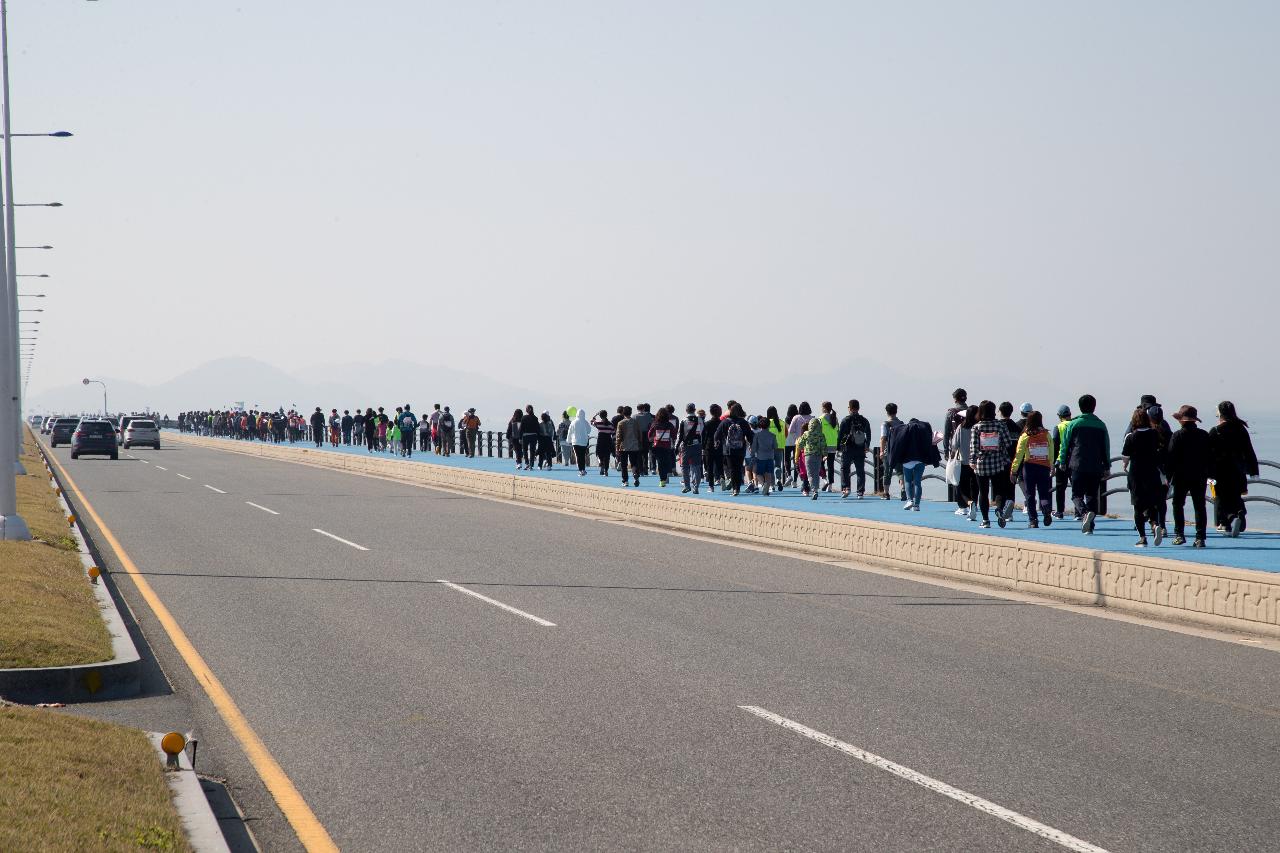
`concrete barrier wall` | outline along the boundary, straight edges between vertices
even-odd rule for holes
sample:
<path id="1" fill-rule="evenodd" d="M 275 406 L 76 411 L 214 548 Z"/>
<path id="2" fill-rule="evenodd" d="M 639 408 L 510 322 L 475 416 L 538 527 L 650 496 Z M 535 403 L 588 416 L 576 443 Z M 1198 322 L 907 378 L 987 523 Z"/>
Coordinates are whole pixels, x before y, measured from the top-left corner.
<path id="1" fill-rule="evenodd" d="M 1046 595 L 1078 603 L 1097 604 L 1151 616 L 1280 638 L 1280 575 L 1134 555 L 976 535 L 920 527 L 632 491 L 615 488 L 378 457 L 330 453 L 297 448 L 166 433 L 167 441 L 383 477 L 409 483 L 495 497 L 713 536 Z"/>

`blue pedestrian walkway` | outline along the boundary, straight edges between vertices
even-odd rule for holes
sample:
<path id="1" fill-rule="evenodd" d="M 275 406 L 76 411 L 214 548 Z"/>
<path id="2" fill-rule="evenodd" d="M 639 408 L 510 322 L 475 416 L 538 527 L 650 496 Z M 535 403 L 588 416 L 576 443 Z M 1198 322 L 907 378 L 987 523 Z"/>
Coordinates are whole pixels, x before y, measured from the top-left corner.
<path id="1" fill-rule="evenodd" d="M 1136 553 L 1189 562 L 1280 573 L 1280 534 L 1247 531 L 1234 540 L 1210 529 L 1207 549 L 1170 545 L 1171 537 L 1160 547 L 1136 548 L 1137 535 L 1131 519 L 1098 519 L 1094 535 L 1082 534 L 1079 524 L 1067 518 L 1047 528 L 1029 529 L 1025 515 L 1018 511 L 1005 529 L 998 528 L 993 520 L 991 529 L 980 529 L 977 523 L 955 515 L 955 504 L 926 500 L 919 511 L 903 511 L 901 501 L 873 497 L 841 499 L 839 493 L 822 493 L 816 502 L 802 496 L 797 488 L 769 496 L 743 494 L 735 498 L 720 491 L 711 492 L 704 486 L 697 498 L 925 527 L 982 535 L 1089 548 L 1107 552 Z M 550 471 L 517 471 L 514 460 L 485 457 L 443 456 L 417 453 L 404 464 L 428 463 L 529 477 L 623 488 L 616 471 L 606 478 L 590 468 L 586 477 L 580 477 L 575 468 L 558 467 Z M 694 496 L 681 494 L 678 476 L 666 488 L 660 487 L 656 476 L 642 477 L 640 492 L 669 494 L 676 501 Z M 313 443 L 300 442 L 292 446 L 318 452 L 375 455 L 384 458 L 401 458 L 387 453 L 370 454 L 364 447 L 327 447 L 317 450 Z"/>

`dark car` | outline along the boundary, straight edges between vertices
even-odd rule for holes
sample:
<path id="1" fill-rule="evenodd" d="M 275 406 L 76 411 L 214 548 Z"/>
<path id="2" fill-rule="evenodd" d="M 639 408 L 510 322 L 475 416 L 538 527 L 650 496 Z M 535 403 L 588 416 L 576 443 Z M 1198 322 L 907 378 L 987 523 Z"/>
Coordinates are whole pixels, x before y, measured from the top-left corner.
<path id="1" fill-rule="evenodd" d="M 61 443 L 67 443 L 71 442 L 73 433 L 80 419 L 75 418 L 57 418 L 54 421 L 49 433 L 50 437 L 50 445 L 55 448 Z"/>
<path id="2" fill-rule="evenodd" d="M 113 424 L 104 420 L 81 420 L 73 434 L 71 444 L 71 458 L 76 459 L 85 454 L 109 456 L 113 460 L 118 458 L 118 447 L 116 441 L 116 432 Z"/>

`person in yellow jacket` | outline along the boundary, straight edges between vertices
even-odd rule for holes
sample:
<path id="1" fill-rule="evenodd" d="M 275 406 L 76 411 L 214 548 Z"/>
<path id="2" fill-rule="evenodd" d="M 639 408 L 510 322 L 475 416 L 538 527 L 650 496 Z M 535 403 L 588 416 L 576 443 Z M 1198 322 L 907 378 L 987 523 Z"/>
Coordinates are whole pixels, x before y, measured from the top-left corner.
<path id="1" fill-rule="evenodd" d="M 786 445 L 787 435 L 786 425 L 781 421 L 776 405 L 767 407 L 766 418 L 767 429 L 775 438 L 777 448 L 774 457 L 775 465 L 773 482 L 775 492 L 780 493 L 784 490 L 785 472 L 784 463 L 787 451 Z"/>
<path id="2" fill-rule="evenodd" d="M 1053 460 L 1053 441 L 1051 433 L 1044 427 L 1041 413 L 1033 410 L 1025 419 L 1023 431 L 1018 438 L 1010 473 L 1011 482 L 1017 482 L 1020 471 L 1030 528 L 1038 528 L 1037 503 L 1043 516 L 1046 528 L 1052 524 L 1052 499 L 1050 486 Z"/>
<path id="3" fill-rule="evenodd" d="M 824 488 L 825 491 L 832 491 L 835 478 L 835 462 L 838 443 L 839 418 L 835 415 L 831 401 L 822 402 L 822 413 L 820 417 L 822 433 L 826 442 L 825 471 L 827 482 Z"/>

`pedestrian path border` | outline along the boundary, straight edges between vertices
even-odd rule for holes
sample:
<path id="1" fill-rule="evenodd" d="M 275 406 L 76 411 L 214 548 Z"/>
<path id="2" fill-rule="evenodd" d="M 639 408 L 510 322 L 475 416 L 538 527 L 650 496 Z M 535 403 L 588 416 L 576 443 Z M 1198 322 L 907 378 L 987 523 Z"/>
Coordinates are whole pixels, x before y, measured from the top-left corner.
<path id="1" fill-rule="evenodd" d="M 1075 603 L 1098 605 L 1159 618 L 1272 637 L 1280 637 L 1280 575 L 1264 571 L 1048 542 L 782 508 L 593 484 L 589 481 L 480 470 L 432 461 L 221 439 L 166 432 L 171 442 L 381 477 L 413 484 L 481 495 L 766 546 L 776 547 L 1059 598 Z M 1280 542 L 1266 547 L 1280 557 Z"/>

